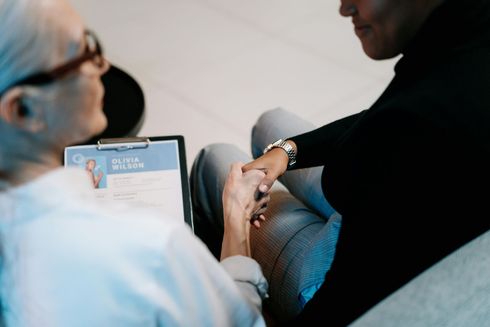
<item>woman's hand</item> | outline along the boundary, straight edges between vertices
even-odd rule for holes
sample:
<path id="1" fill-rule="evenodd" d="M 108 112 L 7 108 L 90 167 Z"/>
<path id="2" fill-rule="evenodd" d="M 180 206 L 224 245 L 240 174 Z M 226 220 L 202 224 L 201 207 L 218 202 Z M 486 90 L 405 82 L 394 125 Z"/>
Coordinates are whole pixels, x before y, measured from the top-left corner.
<path id="1" fill-rule="evenodd" d="M 273 148 L 273 149 L 253 161 L 249 162 L 241 169 L 246 172 L 252 169 L 261 170 L 266 174 L 264 179 L 259 186 L 259 190 L 264 193 L 269 191 L 275 181 L 287 170 L 289 159 L 287 153 L 283 149 L 279 148 Z M 289 140 L 287 142 L 291 144 L 296 152 L 296 145 L 293 141 Z"/>
<path id="2" fill-rule="evenodd" d="M 259 185 L 265 177 L 264 171 L 252 169 L 246 172 L 242 172 L 244 164 L 240 163 L 233 163 L 225 184 L 222 196 L 225 220 L 225 225 L 227 222 L 242 223 L 243 221 L 235 219 L 237 215 L 231 213 L 241 213 L 249 223 L 253 223 L 253 218 L 261 214 L 265 211 L 265 207 L 270 198 L 269 194 L 258 190 Z M 227 217 L 235 220 L 228 221 Z"/>
<path id="3" fill-rule="evenodd" d="M 238 254 L 250 256 L 249 235 L 251 223 L 256 227 L 260 227 L 260 223 L 255 217 L 265 218 L 262 214 L 270 198 L 266 191 L 260 197 L 258 189 L 259 185 L 266 175 L 260 170 L 252 169 L 244 173 L 242 171 L 243 163 L 234 163 L 232 165 L 224 187 L 222 199 L 223 200 L 224 222 L 224 234 L 221 258 Z"/>

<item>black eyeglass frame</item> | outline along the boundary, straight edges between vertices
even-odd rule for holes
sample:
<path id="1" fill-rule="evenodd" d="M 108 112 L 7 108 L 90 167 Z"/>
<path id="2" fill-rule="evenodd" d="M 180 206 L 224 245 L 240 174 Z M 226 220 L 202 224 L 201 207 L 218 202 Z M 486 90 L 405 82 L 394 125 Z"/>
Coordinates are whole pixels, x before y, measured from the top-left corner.
<path id="1" fill-rule="evenodd" d="M 105 64 L 105 59 L 103 55 L 103 50 L 97 37 L 91 30 L 84 30 L 84 36 L 86 44 L 84 53 L 77 57 L 47 72 L 42 72 L 33 74 L 19 80 L 6 88 L 0 95 L 4 93 L 7 90 L 13 87 L 23 85 L 32 85 L 32 86 L 49 84 L 64 77 L 67 74 L 77 69 L 85 62 L 91 60 L 99 67 L 102 68 Z"/>

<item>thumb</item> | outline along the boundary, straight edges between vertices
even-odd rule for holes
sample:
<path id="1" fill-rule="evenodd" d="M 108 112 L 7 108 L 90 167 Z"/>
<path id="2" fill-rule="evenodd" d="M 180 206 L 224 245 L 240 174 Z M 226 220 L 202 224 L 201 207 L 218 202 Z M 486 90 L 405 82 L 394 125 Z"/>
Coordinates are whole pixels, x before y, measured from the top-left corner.
<path id="1" fill-rule="evenodd" d="M 266 175 L 262 180 L 259 186 L 259 190 L 260 192 L 265 193 L 269 191 L 274 183 L 276 179 L 277 178 L 270 178 L 269 175 Z"/>

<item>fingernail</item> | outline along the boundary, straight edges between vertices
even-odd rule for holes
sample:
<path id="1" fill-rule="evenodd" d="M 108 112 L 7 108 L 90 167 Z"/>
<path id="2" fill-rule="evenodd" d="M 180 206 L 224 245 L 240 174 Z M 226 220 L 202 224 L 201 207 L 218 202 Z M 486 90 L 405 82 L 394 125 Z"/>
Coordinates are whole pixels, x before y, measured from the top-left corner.
<path id="1" fill-rule="evenodd" d="M 268 186 L 264 184 L 263 184 L 259 186 L 259 190 L 263 193 L 267 192 L 268 188 Z"/>

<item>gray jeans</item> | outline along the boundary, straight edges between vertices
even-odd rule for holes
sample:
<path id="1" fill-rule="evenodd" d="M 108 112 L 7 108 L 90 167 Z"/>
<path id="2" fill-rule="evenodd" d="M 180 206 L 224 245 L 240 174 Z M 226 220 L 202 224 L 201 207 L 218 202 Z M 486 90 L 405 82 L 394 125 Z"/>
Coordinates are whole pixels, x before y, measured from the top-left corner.
<path id="1" fill-rule="evenodd" d="M 251 237 L 252 256 L 259 262 L 269 283 L 269 298 L 264 304 L 278 320 L 288 319 L 297 314 L 322 283 L 333 259 L 337 239 L 342 219 L 327 202 L 321 188 L 321 176 L 323 167 L 312 168 L 288 171 L 274 185 L 271 191 L 271 200 L 265 214 L 267 219 L 258 231 L 252 228 Z M 221 197 L 224 184 L 231 163 L 238 161 L 245 163 L 251 161 L 251 157 L 232 145 L 226 144 L 213 144 L 200 151 L 193 165 L 191 173 L 191 188 L 193 200 L 195 233 L 204 241 L 218 259 L 223 232 L 223 223 Z M 315 129 L 314 125 L 289 112 L 279 108 L 263 113 L 252 130 L 252 153 L 254 158 L 260 156 L 266 145 L 280 138 L 287 138 Z"/>

